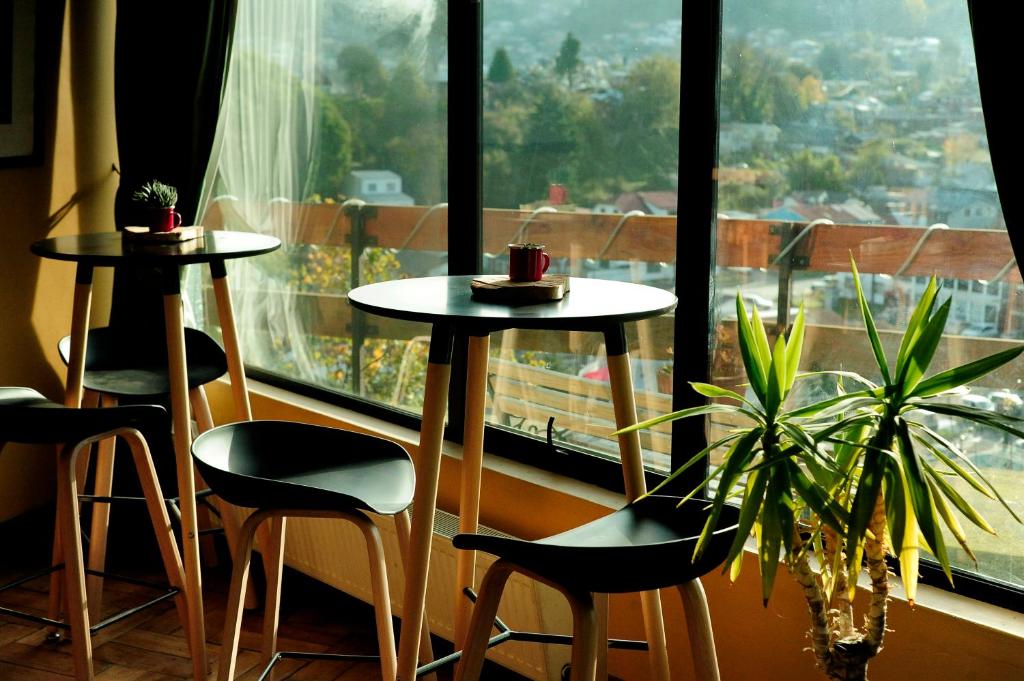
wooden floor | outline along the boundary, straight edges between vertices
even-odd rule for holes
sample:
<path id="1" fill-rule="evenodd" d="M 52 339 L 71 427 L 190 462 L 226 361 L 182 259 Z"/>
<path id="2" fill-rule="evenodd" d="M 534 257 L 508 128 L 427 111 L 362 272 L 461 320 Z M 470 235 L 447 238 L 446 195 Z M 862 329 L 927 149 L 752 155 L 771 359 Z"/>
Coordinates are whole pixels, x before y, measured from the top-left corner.
<path id="1" fill-rule="evenodd" d="M 171 601 L 156 606 L 98 632 L 93 638 L 96 681 L 175 681 L 191 678 L 191 665 L 182 629 Z M 281 649 L 375 654 L 377 649 L 372 608 L 367 605 L 295 572 L 287 571 L 282 597 Z M 0 615 L 0 681 L 66 681 L 74 676 L 69 643 L 49 643 L 44 627 L 33 623 Z M 275 678 L 299 681 L 373 681 L 381 678 L 376 664 L 317 661 L 284 660 L 275 667 Z M 205 571 L 204 578 L 208 647 L 211 669 L 210 679 L 215 679 L 226 601 L 227 569 L 223 566 Z M 247 681 L 258 679 L 260 614 L 246 614 L 236 679 Z M 48 579 L 41 578 L 0 594 L 1 606 L 46 614 Z M 136 585 L 108 580 L 105 589 L 104 611 L 109 612 L 145 601 L 151 591 Z M 28 553 L 40 553 L 40 547 L 8 542 L 0 543 L 6 550 L 0 557 L 0 584 L 7 583 L 27 568 L 27 562 L 18 558 Z M 482 677 L 488 681 L 515 681 L 523 678 L 495 666 L 489 666 Z M 137 569 L 132 576 L 157 579 L 151 568 L 140 574 Z M 115 566 L 121 574 L 133 574 L 133 567 L 119 564 Z M 450 669 L 438 674 L 438 681 L 451 679 Z M 11 552 L 12 546 L 25 549 Z"/>

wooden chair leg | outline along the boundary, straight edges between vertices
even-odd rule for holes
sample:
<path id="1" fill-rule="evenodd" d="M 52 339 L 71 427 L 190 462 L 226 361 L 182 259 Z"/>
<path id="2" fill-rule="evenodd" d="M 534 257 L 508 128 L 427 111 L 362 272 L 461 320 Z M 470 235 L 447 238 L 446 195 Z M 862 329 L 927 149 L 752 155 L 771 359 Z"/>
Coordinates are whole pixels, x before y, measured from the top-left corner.
<path id="1" fill-rule="evenodd" d="M 411 520 L 408 510 L 394 516 L 401 560 L 402 560 L 404 569 L 407 565 L 408 548 L 411 534 Z M 434 657 L 427 614 L 424 609 L 422 624 L 420 631 L 419 654 L 419 663 L 423 664 L 433 661 Z M 432 681 L 437 678 L 434 673 L 423 677 L 423 681 Z"/>
<path id="2" fill-rule="evenodd" d="M 562 591 L 569 602 L 573 617 L 573 638 L 570 681 L 595 681 L 596 674 L 598 647 L 598 623 L 592 595 L 585 592 L 574 592 Z"/>
<path id="3" fill-rule="evenodd" d="M 243 609 L 243 595 L 248 579 L 255 534 L 262 522 L 272 515 L 268 512 L 256 511 L 245 522 L 242 527 L 236 552 L 233 558 L 233 564 L 231 584 L 229 588 L 229 598 L 225 614 L 224 632 L 221 644 L 221 654 L 217 681 L 232 681 L 235 671 Z"/>
<path id="4" fill-rule="evenodd" d="M 373 521 L 366 517 L 353 515 L 353 520 L 363 533 L 368 554 L 381 667 L 381 678 L 385 681 L 395 681 L 397 674 L 397 655 L 387 574 L 387 566 L 383 546 L 379 530 Z"/>
<path id="5" fill-rule="evenodd" d="M 477 601 L 473 608 L 462 657 L 456 671 L 455 681 L 478 681 L 481 675 L 490 631 L 494 622 L 503 589 L 513 570 L 512 564 L 503 560 L 498 560 L 488 569 L 483 578 Z"/>
<path id="6" fill-rule="evenodd" d="M 704 591 L 700 579 L 694 579 L 677 586 L 683 603 L 696 681 L 719 681 L 720 677 L 710 616 Z"/>
<path id="7" fill-rule="evenodd" d="M 147 510 L 150 516 L 168 583 L 180 591 L 175 599 L 176 609 L 190 649 L 195 645 L 190 636 L 188 610 L 189 606 L 186 595 L 184 569 L 163 495 L 147 443 L 137 431 L 126 431 L 123 436 L 130 449 L 139 482 L 146 500 Z"/>
<path id="8" fill-rule="evenodd" d="M 220 513 L 220 518 L 228 548 L 231 556 L 235 554 L 241 527 L 233 507 L 217 497 L 210 497 Z M 204 387 L 200 386 L 190 391 L 190 401 L 200 434 L 206 432 L 215 426 Z M 258 599 L 250 580 L 246 590 L 244 604 L 245 609 L 252 610 L 258 607 Z M 201 551 L 212 552 L 212 539 L 203 538 L 209 544 L 201 544 Z M 201 477 L 196 470 L 197 485 L 207 486 L 201 481 Z M 201 514 L 198 519 L 200 523 L 204 522 Z"/>
<path id="9" fill-rule="evenodd" d="M 200 433 L 207 431 L 213 427 L 212 415 L 204 392 L 201 387 L 189 390 L 189 397 L 191 409 Z M 204 567 L 216 567 L 218 563 L 215 541 L 212 535 L 208 533 L 203 533 L 200 538 L 200 548 L 202 560 Z M 197 508 L 197 525 L 200 532 L 212 529 L 214 525 L 211 510 L 203 503 L 198 503 Z M 207 487 L 196 470 L 196 489 L 202 489 Z"/>
<path id="10" fill-rule="evenodd" d="M 593 593 L 596 622 L 596 656 L 595 677 L 597 681 L 607 681 L 608 677 L 607 662 L 608 658 L 608 643 L 609 635 L 608 631 L 609 613 L 609 595 L 605 593 Z"/>
<path id="11" fill-rule="evenodd" d="M 58 518 L 64 550 L 64 581 L 68 603 L 67 620 L 69 624 L 76 681 L 93 681 L 92 650 L 84 567 L 78 509 L 78 489 L 75 470 L 76 458 L 83 446 L 79 445 L 72 447 L 66 447 L 62 450 L 57 471 L 57 500 Z"/>
<path id="12" fill-rule="evenodd" d="M 104 571 L 105 564 L 111 504 L 93 502 L 92 507 L 91 527 L 89 541 L 88 568 L 93 571 Z M 93 489 L 93 494 L 97 496 L 108 496 L 112 495 L 115 458 L 116 437 L 110 437 L 98 442 Z M 101 619 L 104 581 L 102 576 L 90 575 L 86 578 L 90 610 L 90 616 L 95 620 Z M 100 403 L 104 408 L 115 407 L 118 403 L 118 398 L 103 394 L 100 398 Z"/>
<path id="13" fill-rule="evenodd" d="M 63 620 L 63 614 L 67 607 L 64 590 L 64 578 L 60 571 L 54 571 L 50 577 L 47 617 L 53 620 Z M 92 448 L 90 443 L 77 455 L 75 476 L 78 493 L 82 493 L 85 485 Z M 59 515 L 56 515 L 54 525 L 54 535 L 51 565 L 56 566 L 64 562 L 64 557 L 62 545 L 62 534 L 60 526 Z M 92 408 L 98 406 L 99 400 L 99 394 L 93 391 L 84 391 L 81 405 L 85 408 Z M 59 639 L 63 636 L 62 629 L 55 627 L 48 627 L 48 634 L 55 639 Z M 57 465 L 59 469 L 61 448 L 57 447 L 58 458 Z"/>
<path id="14" fill-rule="evenodd" d="M 263 562 L 266 582 L 261 655 L 261 667 L 265 668 L 276 653 L 280 611 L 281 589 L 285 540 L 286 520 L 285 516 L 274 516 L 270 522 L 269 541 L 263 553 Z M 266 681 L 273 681 L 273 670 Z"/>

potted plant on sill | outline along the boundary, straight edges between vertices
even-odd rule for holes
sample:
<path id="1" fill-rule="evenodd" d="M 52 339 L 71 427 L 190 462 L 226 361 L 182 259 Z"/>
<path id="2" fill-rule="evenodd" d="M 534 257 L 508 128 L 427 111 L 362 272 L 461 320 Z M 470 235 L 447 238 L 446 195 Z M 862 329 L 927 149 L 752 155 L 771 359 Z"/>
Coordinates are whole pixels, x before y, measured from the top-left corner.
<path id="1" fill-rule="evenodd" d="M 755 308 L 750 318 L 737 295 L 738 341 L 753 397 L 705 383 L 691 384 L 704 397 L 729 399 L 731 404 L 710 404 L 665 415 L 633 426 L 643 429 L 672 419 L 727 412 L 745 417 L 752 425 L 735 430 L 707 447 L 670 476 L 669 480 L 722 447 L 725 458 L 689 496 L 718 481 L 708 521 L 697 547 L 698 556 L 725 503 L 739 499 L 741 525 L 725 562 L 733 580 L 739 575 L 746 536 L 756 535 L 763 599 L 768 603 L 781 557 L 803 590 L 810 614 L 812 647 L 819 667 L 832 681 L 866 680 L 868 662 L 882 649 L 889 587 L 886 555 L 897 556 L 908 601 L 915 599 L 920 551 L 930 552 L 953 581 L 941 527 L 945 526 L 972 559 L 957 513 L 989 533 L 993 528 L 950 481 L 958 480 L 984 496 L 998 500 L 1017 521 L 1021 520 L 959 447 L 917 419 L 916 413 L 930 412 L 1002 430 L 1015 438 L 1024 438 L 1024 419 L 934 400 L 956 390 L 1018 357 L 1024 347 L 1013 348 L 924 378 L 949 314 L 950 301 L 937 305 L 938 286 L 932 278 L 907 325 L 894 365 L 886 358 L 853 263 L 858 300 L 869 343 L 882 377 L 880 385 L 848 371 L 821 372 L 838 377 L 840 395 L 808 406 L 788 408 L 785 400 L 801 375 L 797 373 L 804 337 L 804 315 L 801 307 L 788 340 L 780 336 L 772 349 Z M 871 580 L 871 594 L 864 625 L 858 627 L 854 618 L 855 583 L 864 564 Z M 858 388 L 846 393 L 842 384 L 849 382 Z"/>

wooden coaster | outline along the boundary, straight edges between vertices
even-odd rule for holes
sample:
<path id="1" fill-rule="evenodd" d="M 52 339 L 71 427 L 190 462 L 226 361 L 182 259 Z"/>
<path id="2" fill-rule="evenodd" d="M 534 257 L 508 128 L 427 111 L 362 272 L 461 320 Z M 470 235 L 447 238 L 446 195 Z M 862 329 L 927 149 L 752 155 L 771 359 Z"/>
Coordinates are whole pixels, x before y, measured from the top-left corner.
<path id="1" fill-rule="evenodd" d="M 201 238 L 204 233 L 204 228 L 201 224 L 191 226 L 183 226 L 167 232 L 151 232 L 148 227 L 136 226 L 126 226 L 122 234 L 123 241 L 128 243 L 151 244 L 173 244 Z"/>
<path id="2" fill-rule="evenodd" d="M 571 278 L 567 275 L 555 274 L 544 276 L 539 282 L 512 282 L 507 275 L 484 275 L 474 278 L 471 283 L 472 294 L 475 299 L 484 302 L 503 303 L 508 304 L 546 302 L 561 300 L 569 290 Z"/>

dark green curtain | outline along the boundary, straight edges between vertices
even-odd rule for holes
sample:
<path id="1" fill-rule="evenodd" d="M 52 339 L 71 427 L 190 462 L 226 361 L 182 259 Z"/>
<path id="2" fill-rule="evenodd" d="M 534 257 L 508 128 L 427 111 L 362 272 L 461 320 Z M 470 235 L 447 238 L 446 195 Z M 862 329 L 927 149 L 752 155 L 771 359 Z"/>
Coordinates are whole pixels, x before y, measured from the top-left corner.
<path id="1" fill-rule="evenodd" d="M 981 97 L 993 169 L 1010 240 L 1019 268 L 1024 265 L 1024 210 L 1013 200 L 1021 179 L 1020 160 L 1024 155 L 1024 132 L 1020 125 L 1019 106 L 1017 102 L 1020 66 L 1020 47 L 1017 43 L 1020 26 L 1016 20 L 1016 4 L 996 2 L 989 0 L 968 0 Z"/>
<path id="2" fill-rule="evenodd" d="M 152 3 L 135 0 L 118 0 L 114 72 L 116 128 L 121 174 L 115 205 L 116 228 L 144 222 L 132 211 L 131 194 L 143 183 L 154 178 L 178 188 L 177 208 L 186 224 L 194 224 L 201 187 L 213 145 L 233 31 L 237 0 L 189 0 Z M 154 272 L 120 269 L 115 274 L 111 324 L 130 323 L 137 333 L 163 334 L 163 325 L 158 283 Z"/>

